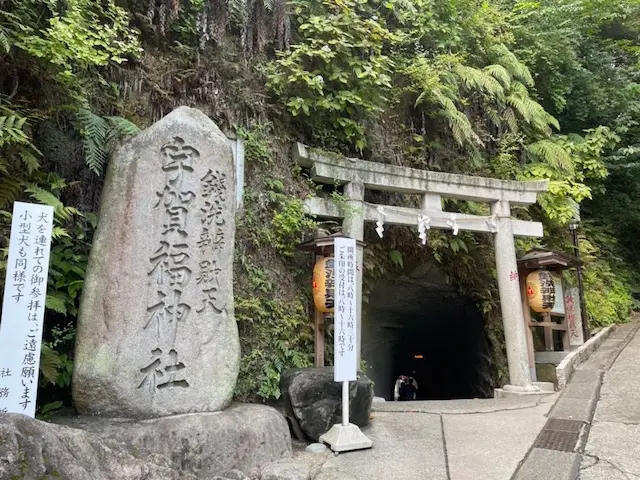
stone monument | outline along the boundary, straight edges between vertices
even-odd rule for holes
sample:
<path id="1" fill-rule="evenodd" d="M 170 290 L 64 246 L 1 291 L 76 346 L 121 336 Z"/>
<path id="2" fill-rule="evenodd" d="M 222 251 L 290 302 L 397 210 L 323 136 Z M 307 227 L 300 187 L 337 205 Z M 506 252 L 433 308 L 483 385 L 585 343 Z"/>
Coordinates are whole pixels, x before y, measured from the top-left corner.
<path id="1" fill-rule="evenodd" d="M 88 266 L 78 322 L 72 391 L 79 416 L 54 415 L 45 422 L 16 414 L 0 414 L 0 450 L 0 478 L 41 478 L 51 472 L 65 479 L 171 480 L 238 479 L 256 478 L 270 463 L 292 455 L 292 442 L 286 419 L 271 406 L 247 404 L 229 406 L 239 371 L 240 348 L 233 303 L 233 271 L 236 188 L 234 160 L 229 141 L 209 118 L 196 109 L 180 107 L 115 151 L 107 171 L 98 222 Z"/>
<path id="2" fill-rule="evenodd" d="M 240 346 L 234 315 L 232 282 L 235 226 L 235 173 L 232 152 L 227 139 L 214 122 L 198 110 L 180 107 L 149 128 L 128 141 L 115 152 L 107 170 L 98 223 L 91 252 L 79 315 L 72 386 L 75 405 L 81 414 L 138 418 L 149 418 L 184 413 L 220 411 L 230 403 L 239 368 Z"/>

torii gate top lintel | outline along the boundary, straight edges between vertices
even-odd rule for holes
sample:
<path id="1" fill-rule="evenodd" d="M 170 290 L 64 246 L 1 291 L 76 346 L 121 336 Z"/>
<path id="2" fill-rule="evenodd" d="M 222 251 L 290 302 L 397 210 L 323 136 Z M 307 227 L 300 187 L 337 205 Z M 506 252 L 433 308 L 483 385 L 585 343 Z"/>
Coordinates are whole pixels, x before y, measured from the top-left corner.
<path id="1" fill-rule="evenodd" d="M 332 184 L 336 183 L 357 182 L 362 183 L 367 189 L 412 194 L 434 193 L 449 198 L 482 202 L 507 201 L 512 205 L 529 205 L 536 202 L 537 194 L 548 190 L 548 181 L 514 181 L 431 171 L 348 158 L 311 149 L 299 142 L 293 145 L 293 157 L 299 165 L 312 169 L 314 181 Z"/>
<path id="2" fill-rule="evenodd" d="M 378 234 L 382 236 L 384 223 L 418 227 L 419 237 L 424 245 L 428 239 L 425 230 L 432 227 L 452 230 L 455 236 L 459 230 L 493 233 L 494 237 L 497 276 L 510 378 L 510 384 L 504 388 L 512 391 L 533 392 L 539 389 L 531 383 L 528 348 L 516 259 L 514 236 L 543 237 L 542 223 L 518 220 L 511 217 L 511 205 L 530 205 L 536 202 L 538 193 L 548 190 L 548 181 L 522 182 L 435 172 L 347 158 L 311 149 L 300 143 L 293 145 L 293 158 L 300 165 L 311 169 L 311 177 L 316 183 L 343 184 L 347 205 L 354 208 L 343 209 L 331 199 L 315 197 L 308 199 L 305 204 L 310 214 L 316 217 L 342 219 L 342 234 L 363 241 L 365 221 L 378 221 Z M 371 204 L 364 201 L 365 189 L 422 195 L 420 209 Z M 491 204 L 491 216 L 468 215 L 442 211 L 442 197 Z M 362 293 L 362 249 L 358 249 L 357 300 L 361 305 Z M 361 349 L 361 309 L 356 312 L 357 357 L 359 362 Z"/>

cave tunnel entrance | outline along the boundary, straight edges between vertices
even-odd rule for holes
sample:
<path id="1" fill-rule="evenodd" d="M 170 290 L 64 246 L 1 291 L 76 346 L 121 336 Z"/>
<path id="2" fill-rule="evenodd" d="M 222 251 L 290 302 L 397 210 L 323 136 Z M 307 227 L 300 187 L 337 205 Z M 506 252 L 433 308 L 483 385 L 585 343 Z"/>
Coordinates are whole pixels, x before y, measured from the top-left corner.
<path id="1" fill-rule="evenodd" d="M 399 375 L 407 375 L 415 378 L 418 386 L 417 400 L 437 400 L 492 397 L 491 359 L 482 315 L 474 301 L 447 284 L 445 277 L 434 265 L 427 264 L 400 278 L 382 280 L 375 287 L 363 312 L 362 355 L 367 364 L 367 373 L 374 382 L 375 395 L 390 401 L 394 399 L 394 386 Z"/>

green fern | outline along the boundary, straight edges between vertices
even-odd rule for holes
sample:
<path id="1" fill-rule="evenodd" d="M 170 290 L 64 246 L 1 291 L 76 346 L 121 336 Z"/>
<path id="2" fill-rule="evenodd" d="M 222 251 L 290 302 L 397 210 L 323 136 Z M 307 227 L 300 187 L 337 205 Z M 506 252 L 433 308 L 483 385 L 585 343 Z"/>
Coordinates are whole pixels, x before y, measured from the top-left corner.
<path id="1" fill-rule="evenodd" d="M 247 0 L 226 0 L 226 5 L 230 15 L 234 22 L 241 26 L 246 26 L 246 19 L 249 17 L 248 12 L 248 4 Z"/>
<path id="2" fill-rule="evenodd" d="M 475 132 L 469 120 L 465 114 L 458 110 L 454 102 L 439 91 L 432 92 L 442 108 L 441 113 L 447 121 L 455 139 L 461 145 L 467 142 L 475 142 L 481 145 L 484 144 Z"/>
<path id="3" fill-rule="evenodd" d="M 0 209 L 7 209 L 22 196 L 24 188 L 24 184 L 20 178 L 12 178 L 8 176 L 2 176 L 0 179 Z"/>
<path id="4" fill-rule="evenodd" d="M 547 135 L 551 134 L 550 124 L 559 130 L 559 122 L 552 116 L 537 102 L 530 98 L 528 90 L 526 86 L 519 82 L 514 82 L 510 93 L 506 99 L 506 103 L 511 107 L 529 124 L 537 130 Z"/>
<path id="5" fill-rule="evenodd" d="M 36 185 L 31 185 L 24 190 L 38 202 L 42 204 L 52 206 L 54 209 L 54 217 L 62 223 L 71 219 L 76 215 L 81 215 L 79 211 L 72 207 L 65 206 L 59 198 L 51 192 Z"/>
<path id="6" fill-rule="evenodd" d="M 0 26 L 0 46 L 4 52 L 5 53 L 9 53 L 11 48 L 10 42 L 8 37 L 5 31 Z"/>
<path id="7" fill-rule="evenodd" d="M 496 109 L 490 106 L 488 108 L 487 106 L 486 114 L 489 119 L 494 125 L 498 126 L 498 127 L 502 125 L 502 119 L 500 115 Z"/>
<path id="8" fill-rule="evenodd" d="M 141 131 L 135 124 L 128 120 L 122 117 L 114 116 L 104 117 L 108 122 L 110 126 L 110 129 L 107 136 L 107 140 L 117 137 L 126 137 L 135 135 Z"/>
<path id="9" fill-rule="evenodd" d="M 501 83 L 503 87 L 507 89 L 510 88 L 512 81 L 512 77 L 503 65 L 494 64 L 486 66 L 483 70 L 486 74 L 490 75 Z"/>
<path id="10" fill-rule="evenodd" d="M 502 117 L 511 131 L 512 133 L 517 133 L 519 129 L 516 114 L 512 108 L 508 107 L 503 111 Z"/>
<path id="11" fill-rule="evenodd" d="M 500 44 L 493 47 L 490 51 L 490 55 L 495 59 L 494 63 L 501 65 L 507 70 L 511 77 L 521 81 L 526 85 L 530 87 L 534 85 L 534 81 L 528 68 L 521 62 L 517 58 L 504 44 Z"/>
<path id="12" fill-rule="evenodd" d="M 80 128 L 84 150 L 86 158 L 85 161 L 90 170 L 96 174 L 100 175 L 107 161 L 107 154 L 105 149 L 105 145 L 109 129 L 108 122 L 103 118 L 93 113 L 87 109 L 80 109 L 77 114 L 77 118 Z"/>
<path id="13" fill-rule="evenodd" d="M 107 162 L 110 144 L 115 140 L 130 136 L 137 134 L 139 130 L 137 126 L 131 122 L 121 117 L 109 116 L 111 117 L 102 117 L 95 114 L 86 108 L 78 110 L 76 117 L 86 157 L 85 161 L 89 169 L 97 175 L 101 175 Z"/>
<path id="14" fill-rule="evenodd" d="M 28 174 L 31 174 L 40 169 L 40 163 L 38 159 L 34 153 L 31 149 L 22 149 L 17 153 L 27 171 Z"/>
<path id="15" fill-rule="evenodd" d="M 40 367 L 40 372 L 42 376 L 46 381 L 55 385 L 58 377 L 58 369 L 62 362 L 60 357 L 57 352 L 45 345 L 41 346 Z"/>
<path id="16" fill-rule="evenodd" d="M 491 75 L 481 70 L 468 66 L 458 64 L 453 67 L 453 71 L 462 81 L 469 90 L 476 90 L 481 91 L 494 98 L 501 99 L 504 97 L 504 90 L 501 84 Z"/>
<path id="17" fill-rule="evenodd" d="M 544 139 L 526 146 L 526 150 L 528 154 L 557 170 L 561 170 L 572 175 L 575 169 L 574 163 L 571 155 L 567 149 L 561 144 L 551 139 Z"/>
<path id="18" fill-rule="evenodd" d="M 58 226 L 54 226 L 52 230 L 52 236 L 53 240 L 63 238 L 61 237 L 71 238 L 71 236 L 68 231 L 64 228 Z"/>
<path id="19" fill-rule="evenodd" d="M 32 145 L 30 137 L 24 130 L 27 119 L 26 117 L 22 117 L 16 114 L 0 116 L 0 148 L 12 144 L 18 144 L 27 146 Z"/>

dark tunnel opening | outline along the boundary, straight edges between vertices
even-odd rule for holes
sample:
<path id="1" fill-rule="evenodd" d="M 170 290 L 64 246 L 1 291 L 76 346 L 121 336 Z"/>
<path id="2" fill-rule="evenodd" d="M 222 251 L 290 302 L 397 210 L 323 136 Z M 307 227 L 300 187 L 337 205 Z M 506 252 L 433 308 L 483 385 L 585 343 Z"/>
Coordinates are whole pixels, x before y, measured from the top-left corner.
<path id="1" fill-rule="evenodd" d="M 418 387 L 416 400 L 437 400 L 493 397 L 489 347 L 484 328 L 483 316 L 472 299 L 458 292 L 446 283 L 443 275 L 434 266 L 424 266 L 409 276 L 380 282 L 373 291 L 363 317 L 363 358 L 367 364 L 367 373 L 374 382 L 375 395 L 393 401 L 395 382 L 400 375 L 412 376 L 416 381 Z"/>

